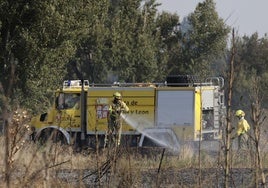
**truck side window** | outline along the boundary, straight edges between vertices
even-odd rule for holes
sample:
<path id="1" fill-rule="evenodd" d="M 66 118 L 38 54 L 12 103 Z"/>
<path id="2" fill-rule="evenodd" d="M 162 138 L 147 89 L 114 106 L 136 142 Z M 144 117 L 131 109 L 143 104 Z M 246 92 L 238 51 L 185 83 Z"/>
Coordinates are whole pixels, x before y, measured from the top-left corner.
<path id="1" fill-rule="evenodd" d="M 65 107 L 64 102 L 64 93 L 60 93 L 56 100 L 58 110 L 59 109 L 64 109 L 64 105 Z"/>
<path id="2" fill-rule="evenodd" d="M 69 109 L 73 108 L 78 109 L 80 108 L 80 94 L 78 93 L 72 94 L 74 93 L 60 93 L 55 102 L 56 102 L 56 104 L 57 108 L 61 110 L 64 109 Z"/>
<path id="3" fill-rule="evenodd" d="M 67 93 L 69 94 L 65 94 L 65 98 L 64 107 L 66 109 L 74 108 L 74 106 L 77 110 L 79 108 L 80 96 L 80 94 L 75 94 Z"/>

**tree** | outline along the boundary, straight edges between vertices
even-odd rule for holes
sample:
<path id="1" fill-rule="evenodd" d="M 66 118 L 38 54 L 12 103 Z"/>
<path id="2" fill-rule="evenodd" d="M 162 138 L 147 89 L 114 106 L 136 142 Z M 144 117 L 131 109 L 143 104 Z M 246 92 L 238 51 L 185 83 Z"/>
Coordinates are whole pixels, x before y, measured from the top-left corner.
<path id="1" fill-rule="evenodd" d="M 77 20 L 81 19 L 80 11 L 84 10 L 84 6 L 82 2 L 78 3 L 75 1 L 36 1 L 34 2 L 30 1 L 26 3 L 19 1 L 3 1 L 0 8 L 1 12 L 0 16 L 1 22 L 1 39 L 0 66 L 4 73 L 0 77 L 0 85 L 2 85 L 2 91 L 5 96 L 10 99 L 20 101 L 23 106 L 37 105 L 36 109 L 43 109 L 50 104 L 47 97 L 51 97 L 51 90 L 56 88 L 61 83 L 66 72 L 66 64 L 73 55 L 76 49 L 77 42 L 85 27 Z"/>
<path id="2" fill-rule="evenodd" d="M 194 12 L 189 15 L 182 25 L 181 29 L 182 35 L 182 41 L 181 39 L 182 47 L 182 61 L 183 65 L 187 71 L 187 73 L 200 74 L 206 75 L 211 73 L 210 66 L 211 68 L 211 62 L 222 54 L 226 47 L 228 34 L 230 31 L 229 27 L 224 23 L 223 19 L 219 18 L 218 14 L 216 11 L 215 4 L 213 0 L 207 0 L 203 2 L 198 4 Z"/>
<path id="3" fill-rule="evenodd" d="M 155 80 L 162 72 L 161 67 L 158 67 L 159 63 L 157 56 L 159 52 L 158 45 L 157 45 L 160 39 L 159 34 L 156 30 L 157 30 L 157 26 L 155 22 L 155 19 L 157 11 L 156 7 L 159 5 L 155 3 L 155 0 L 146 1 L 138 17 L 137 24 L 137 28 L 132 28 L 135 32 L 133 36 L 133 50 L 134 52 L 133 57 L 134 61 L 133 68 L 133 72 L 136 76 L 132 78 L 132 82 L 151 82 Z"/>
<path id="4" fill-rule="evenodd" d="M 99 83 L 101 82 L 105 82 L 107 73 L 108 75 L 107 59 L 109 59 L 109 35 L 110 19 L 111 19 L 109 15 L 111 6 L 110 1 L 104 0 L 98 0 L 88 2 L 87 7 L 84 7 L 83 12 L 80 13 L 86 16 L 81 20 L 80 20 L 86 29 L 83 36 L 79 42 L 77 50 L 75 56 L 68 64 L 68 74 L 66 75 L 66 79 L 86 79 L 91 82 L 95 82 Z"/>
<path id="5" fill-rule="evenodd" d="M 8 159 L 10 154 L 9 149 L 9 125 L 12 114 L 12 110 L 16 107 L 20 105 L 28 107 L 32 107 L 35 111 L 39 111 L 50 105 L 49 101 L 46 97 L 51 96 L 51 89 L 55 88 L 61 82 L 66 70 L 65 65 L 73 55 L 76 49 L 76 42 L 79 41 L 80 33 L 83 27 L 78 21 L 80 17 L 79 11 L 84 7 L 84 2 L 70 1 L 55 1 L 51 0 L 43 1 L 8 1 L 4 0 L 0 2 L 0 68 L 3 72 L 0 76 L 0 97 L 2 105 L 1 107 L 5 133 L 5 178 L 6 186 L 9 187 L 9 180 L 10 168 Z"/>
<path id="6" fill-rule="evenodd" d="M 234 82 L 235 88 L 234 93 L 235 91 L 234 105 L 243 108 L 245 107 L 240 105 L 245 104 L 248 109 L 250 105 L 249 103 L 250 99 L 249 92 L 248 92 L 253 85 L 252 84 L 251 78 L 256 75 L 262 80 L 260 90 L 260 94 L 264 96 L 262 106 L 264 108 L 267 100 L 266 94 L 268 88 L 267 81 L 267 64 L 268 60 L 267 58 L 268 46 L 268 42 L 267 38 L 259 38 L 257 33 L 255 33 L 249 37 L 248 36 L 238 37 L 237 40 L 237 54 L 235 60 L 237 65 L 235 68 L 238 73 L 237 77 Z"/>
<path id="7" fill-rule="evenodd" d="M 117 75 L 119 80 L 124 81 L 130 82 L 153 81 L 158 74 L 157 71 L 157 64 L 156 53 L 157 51 L 155 43 L 156 37 L 156 33 L 153 33 L 155 28 L 154 21 L 156 14 L 156 5 L 154 0 L 148 1 L 140 8 L 141 0 L 132 1 L 134 0 L 123 0 L 118 5 L 118 9 L 114 10 L 111 27 L 110 50 L 110 60 L 111 70 Z"/>
<path id="8" fill-rule="evenodd" d="M 179 74 L 180 70 L 181 71 L 179 62 L 181 61 L 181 43 L 179 42 L 181 37 L 179 29 L 179 16 L 176 14 L 171 14 L 166 12 L 162 12 L 156 19 L 157 29 L 160 30 L 160 39 L 158 45 L 159 53 L 158 54 L 159 59 L 159 63 L 158 67 L 161 67 L 162 72 L 161 70 L 162 75 L 175 74 Z"/>

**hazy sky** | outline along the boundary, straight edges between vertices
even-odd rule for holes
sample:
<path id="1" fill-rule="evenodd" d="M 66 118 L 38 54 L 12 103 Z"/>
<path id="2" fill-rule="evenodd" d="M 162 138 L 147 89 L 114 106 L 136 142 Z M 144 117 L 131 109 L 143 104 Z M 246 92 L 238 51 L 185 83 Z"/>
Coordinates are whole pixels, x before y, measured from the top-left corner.
<path id="1" fill-rule="evenodd" d="M 265 33 L 268 33 L 268 0 L 254 0 L 256 1 L 250 0 L 213 0 L 216 4 L 216 9 L 220 17 L 224 20 L 226 20 L 226 24 L 238 31 L 239 35 L 251 35 L 255 32 L 258 32 L 259 37 L 263 37 Z M 203 0 L 156 0 L 163 5 L 159 7 L 160 11 L 164 10 L 173 13 L 177 13 L 180 17 L 180 21 L 182 21 L 182 18 L 195 10 L 196 7 L 199 2 L 203 2 Z"/>

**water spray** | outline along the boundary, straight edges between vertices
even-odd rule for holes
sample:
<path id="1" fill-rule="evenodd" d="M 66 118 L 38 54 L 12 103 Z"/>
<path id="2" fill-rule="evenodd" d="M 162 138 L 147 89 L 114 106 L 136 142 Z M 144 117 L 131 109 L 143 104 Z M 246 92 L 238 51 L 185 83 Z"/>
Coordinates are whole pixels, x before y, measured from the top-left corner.
<path id="1" fill-rule="evenodd" d="M 139 116 L 136 116 L 128 114 L 121 114 L 121 116 L 125 121 L 126 123 L 135 129 L 143 135 L 150 139 L 158 145 L 168 149 L 172 152 L 179 152 L 179 144 L 177 139 L 174 132 L 173 132 L 171 128 L 160 127 L 154 126 L 156 125 L 152 122 Z M 172 139 L 172 138 L 176 138 L 176 139 Z"/>

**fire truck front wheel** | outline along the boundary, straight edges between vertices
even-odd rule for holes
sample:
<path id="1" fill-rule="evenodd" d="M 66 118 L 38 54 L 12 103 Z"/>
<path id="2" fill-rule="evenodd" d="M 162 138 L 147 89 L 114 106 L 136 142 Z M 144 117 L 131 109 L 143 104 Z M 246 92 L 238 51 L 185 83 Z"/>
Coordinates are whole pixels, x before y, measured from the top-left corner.
<path id="1" fill-rule="evenodd" d="M 51 143 L 56 143 L 67 144 L 67 140 L 62 132 L 56 129 L 52 128 L 46 128 L 48 129 L 44 129 L 37 135 L 36 140 L 38 143 L 42 145 L 50 142 Z"/>

